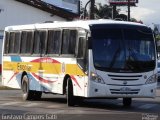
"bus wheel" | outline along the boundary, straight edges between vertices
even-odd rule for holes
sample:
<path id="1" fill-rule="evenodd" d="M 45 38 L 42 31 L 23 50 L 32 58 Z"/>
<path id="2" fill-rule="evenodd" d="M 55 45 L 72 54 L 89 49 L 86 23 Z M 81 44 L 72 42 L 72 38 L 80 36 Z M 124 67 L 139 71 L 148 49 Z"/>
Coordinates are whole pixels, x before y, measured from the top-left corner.
<path id="1" fill-rule="evenodd" d="M 34 92 L 33 94 L 33 91 L 29 90 L 29 81 L 27 75 L 24 75 L 22 79 L 22 83 L 21 87 L 23 94 L 22 96 L 23 100 L 31 100 L 33 96 Z"/>
<path id="2" fill-rule="evenodd" d="M 132 99 L 130 98 L 123 98 L 123 106 L 128 107 L 130 107 L 132 103 Z"/>
<path id="3" fill-rule="evenodd" d="M 75 98 L 73 94 L 73 89 L 72 80 L 71 82 L 70 78 L 68 78 L 67 83 L 67 105 L 70 106 L 74 106 L 75 104 Z"/>

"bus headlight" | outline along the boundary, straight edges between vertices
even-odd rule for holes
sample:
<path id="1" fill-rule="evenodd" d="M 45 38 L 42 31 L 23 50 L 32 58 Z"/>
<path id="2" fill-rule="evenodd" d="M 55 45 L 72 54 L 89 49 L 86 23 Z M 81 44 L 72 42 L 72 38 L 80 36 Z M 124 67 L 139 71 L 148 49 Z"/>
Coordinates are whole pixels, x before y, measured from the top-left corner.
<path id="1" fill-rule="evenodd" d="M 157 81 L 157 74 L 155 74 L 150 77 L 148 79 L 145 84 L 150 84 L 158 82 Z"/>
<path id="2" fill-rule="evenodd" d="M 97 83 L 105 84 L 104 80 L 101 78 L 103 77 L 101 77 L 95 73 L 92 72 L 90 73 L 91 77 L 90 76 L 91 80 Z"/>

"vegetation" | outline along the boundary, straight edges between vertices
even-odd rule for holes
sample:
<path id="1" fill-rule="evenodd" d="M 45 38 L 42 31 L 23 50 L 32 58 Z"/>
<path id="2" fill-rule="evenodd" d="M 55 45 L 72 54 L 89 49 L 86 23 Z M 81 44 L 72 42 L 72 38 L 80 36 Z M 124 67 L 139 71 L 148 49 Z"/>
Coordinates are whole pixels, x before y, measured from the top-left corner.
<path id="1" fill-rule="evenodd" d="M 110 6 L 106 4 L 102 5 L 100 2 L 97 7 L 96 5 L 95 8 L 95 13 L 96 17 L 103 18 L 107 19 L 112 18 L 112 10 L 111 6 Z M 117 13 L 118 15 L 118 10 Z"/>
<path id="2" fill-rule="evenodd" d="M 101 3 L 97 3 L 99 4 L 95 5 L 95 18 L 98 19 L 111 19 L 112 17 L 112 13 L 113 15 L 112 10 L 112 6 L 106 4 L 102 5 Z M 120 14 L 120 9 L 117 9 L 115 15 L 116 18 L 114 19 L 120 20 L 127 21 L 127 15 L 124 14 Z M 86 19 L 87 18 L 89 18 L 89 12 L 84 9 L 86 8 L 82 8 L 81 11 L 81 15 L 84 15 L 84 10 L 85 12 Z M 143 23 L 141 20 L 139 21 L 134 18 L 131 18 L 131 20 L 132 22 L 136 22 Z"/>
<path id="3" fill-rule="evenodd" d="M 160 41 L 160 35 L 156 35 L 156 40 L 159 41 Z"/>

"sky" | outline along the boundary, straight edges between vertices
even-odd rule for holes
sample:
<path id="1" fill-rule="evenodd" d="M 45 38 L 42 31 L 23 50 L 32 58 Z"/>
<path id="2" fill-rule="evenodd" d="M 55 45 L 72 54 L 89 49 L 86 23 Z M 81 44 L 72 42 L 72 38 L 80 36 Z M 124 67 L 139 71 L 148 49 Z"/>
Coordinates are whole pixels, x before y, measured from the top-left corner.
<path id="1" fill-rule="evenodd" d="M 142 20 L 144 24 L 149 25 L 147 26 L 152 26 L 154 24 L 160 24 L 160 0 L 139 0 L 139 3 L 135 5 L 138 7 L 131 7 L 131 17 L 136 19 L 138 20 Z M 121 13 L 128 15 L 127 14 L 127 6 L 123 7 L 118 7 L 121 9 Z M 96 3 L 108 4 L 108 0 L 95 0 Z M 83 4 L 84 6 L 88 0 L 81 0 Z"/>

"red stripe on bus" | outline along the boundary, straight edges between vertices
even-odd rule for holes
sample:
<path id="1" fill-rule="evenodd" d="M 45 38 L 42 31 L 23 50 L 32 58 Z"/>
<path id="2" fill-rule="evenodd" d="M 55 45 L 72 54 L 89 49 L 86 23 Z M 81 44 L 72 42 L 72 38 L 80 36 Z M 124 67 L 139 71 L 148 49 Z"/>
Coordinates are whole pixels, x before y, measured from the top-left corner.
<path id="1" fill-rule="evenodd" d="M 71 79 L 77 84 L 80 89 L 82 89 L 79 84 L 77 80 L 74 76 L 71 76 Z"/>
<path id="2" fill-rule="evenodd" d="M 32 75 L 42 82 L 47 83 L 52 83 L 57 81 L 53 81 L 47 80 L 39 76 L 34 73 L 32 73 Z"/>
<path id="3" fill-rule="evenodd" d="M 49 58 L 39 58 L 31 61 L 32 62 L 45 63 L 61 63 L 59 61 Z"/>
<path id="4" fill-rule="evenodd" d="M 20 72 L 15 72 L 7 83 L 8 83 Z"/>

